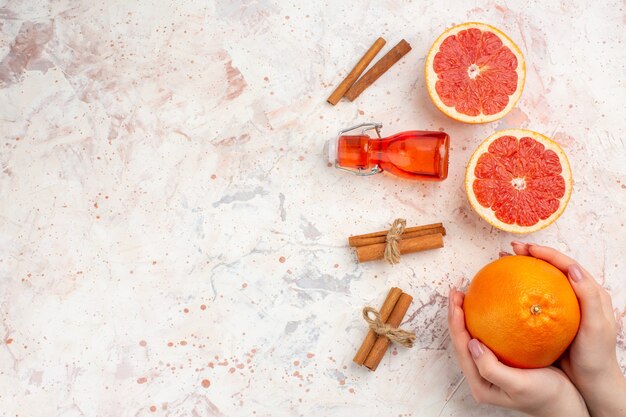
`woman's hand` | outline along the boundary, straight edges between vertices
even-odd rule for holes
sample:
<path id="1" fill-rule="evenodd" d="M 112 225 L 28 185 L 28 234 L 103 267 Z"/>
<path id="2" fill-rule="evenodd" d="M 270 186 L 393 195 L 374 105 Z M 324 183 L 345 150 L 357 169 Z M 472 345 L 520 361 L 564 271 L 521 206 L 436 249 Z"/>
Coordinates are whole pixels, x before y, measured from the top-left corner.
<path id="1" fill-rule="evenodd" d="M 550 263 L 566 274 L 579 301 L 581 312 L 581 321 L 578 333 L 568 350 L 559 361 L 559 366 L 576 386 L 584 398 L 591 415 L 595 417 L 607 417 L 626 416 L 626 381 L 618 364 L 616 353 L 616 324 L 610 295 L 593 278 L 590 274 L 570 258 L 552 248 L 531 244 L 512 242 L 513 251 L 518 255 L 532 256 Z"/>
<path id="2" fill-rule="evenodd" d="M 536 417 L 566 416 L 570 417 L 589 416 L 584 400 L 564 372 L 554 367 L 535 369 L 517 369 L 502 364 L 490 350 L 476 339 L 472 339 L 465 327 L 464 313 L 462 308 L 464 293 L 451 289 L 449 299 L 448 323 L 451 338 L 460 366 L 471 389 L 472 395 L 477 402 L 495 405 L 521 411 Z"/>

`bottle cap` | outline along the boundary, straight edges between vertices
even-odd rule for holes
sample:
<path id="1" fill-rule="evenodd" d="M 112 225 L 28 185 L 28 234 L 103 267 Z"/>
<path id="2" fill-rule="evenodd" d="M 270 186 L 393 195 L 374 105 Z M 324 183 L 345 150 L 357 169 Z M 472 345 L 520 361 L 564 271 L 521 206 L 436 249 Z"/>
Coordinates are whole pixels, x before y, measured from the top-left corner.
<path id="1" fill-rule="evenodd" d="M 324 153 L 327 157 L 330 164 L 335 165 L 337 161 L 338 143 L 338 137 L 337 137 L 333 139 L 330 139 L 325 143 L 324 148 Z"/>
<path id="2" fill-rule="evenodd" d="M 361 176 L 366 176 L 375 174 L 382 171 L 378 165 L 371 167 L 367 165 L 363 159 L 363 153 L 367 146 L 370 137 L 366 132 L 370 130 L 375 130 L 379 139 L 381 138 L 380 131 L 382 127 L 382 123 L 365 123 L 339 131 L 336 138 L 326 141 L 324 148 L 324 152 L 327 156 L 329 162 L 337 168 Z M 361 133 L 356 135 L 347 134 L 356 132 Z M 339 154 L 341 148 L 341 156 Z"/>

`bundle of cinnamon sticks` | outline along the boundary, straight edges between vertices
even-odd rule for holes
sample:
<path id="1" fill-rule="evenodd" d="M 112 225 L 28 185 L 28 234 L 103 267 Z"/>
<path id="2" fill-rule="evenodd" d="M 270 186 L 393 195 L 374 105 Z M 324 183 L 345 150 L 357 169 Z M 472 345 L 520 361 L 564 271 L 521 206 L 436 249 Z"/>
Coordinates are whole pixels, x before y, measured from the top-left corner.
<path id="1" fill-rule="evenodd" d="M 405 55 L 411 50 L 411 46 L 403 39 L 378 61 L 359 79 L 359 77 L 378 53 L 382 49 L 386 42 L 383 38 L 378 38 L 359 61 L 348 75 L 339 85 L 328 98 L 327 102 L 335 106 L 342 97 L 346 97 L 350 101 L 354 100 L 367 88 L 372 84 L 388 70 Z"/>
<path id="2" fill-rule="evenodd" d="M 377 335 L 374 330 L 370 329 L 355 356 L 353 360 L 357 365 L 364 365 L 370 370 L 375 371 L 391 343 L 387 337 Z M 393 287 L 390 290 L 379 312 L 381 322 L 385 323 L 392 327 L 397 328 L 401 323 L 412 301 L 412 296 L 405 293 L 399 288 Z"/>
<path id="3" fill-rule="evenodd" d="M 444 247 L 443 238 L 447 233 L 441 222 L 421 226 L 406 228 L 401 236 L 399 243 L 400 254 L 403 254 Z M 381 231 L 372 233 L 350 237 L 348 240 L 350 246 L 355 248 L 358 261 L 365 262 L 379 259 L 383 259 L 388 231 Z"/>

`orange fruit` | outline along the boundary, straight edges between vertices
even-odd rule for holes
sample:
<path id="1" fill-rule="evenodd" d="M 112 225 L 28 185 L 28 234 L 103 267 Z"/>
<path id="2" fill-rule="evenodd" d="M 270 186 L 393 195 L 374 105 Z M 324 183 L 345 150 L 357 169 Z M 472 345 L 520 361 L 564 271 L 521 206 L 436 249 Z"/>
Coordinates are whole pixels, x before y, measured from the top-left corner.
<path id="1" fill-rule="evenodd" d="M 425 62 L 425 76 L 428 92 L 435 105 L 446 115 L 456 120 L 469 123 L 484 123 L 499 119 L 508 113 L 515 105 L 521 96 L 525 79 L 525 60 L 520 50 L 511 39 L 498 29 L 484 23 L 470 22 L 452 27 L 439 36 L 430 49 Z"/>
<path id="2" fill-rule="evenodd" d="M 469 287 L 463 303 L 466 325 L 470 334 L 491 349 L 502 363 L 519 368 L 536 368 L 548 366 L 558 359 L 571 343 L 577 333 L 580 321 L 580 313 L 578 301 L 572 288 L 565 275 L 558 269 L 545 261 L 525 256 L 506 256 L 487 265 L 476 274 Z"/>
<path id="3" fill-rule="evenodd" d="M 476 212 L 490 224 L 502 230 L 520 234 L 533 232 L 548 226 L 558 218 L 566 208 L 572 189 L 572 174 L 566 155 L 557 143 L 538 133 L 528 130 L 512 129 L 497 132 L 490 136 L 476 149 L 467 166 L 465 184 L 468 200 Z"/>

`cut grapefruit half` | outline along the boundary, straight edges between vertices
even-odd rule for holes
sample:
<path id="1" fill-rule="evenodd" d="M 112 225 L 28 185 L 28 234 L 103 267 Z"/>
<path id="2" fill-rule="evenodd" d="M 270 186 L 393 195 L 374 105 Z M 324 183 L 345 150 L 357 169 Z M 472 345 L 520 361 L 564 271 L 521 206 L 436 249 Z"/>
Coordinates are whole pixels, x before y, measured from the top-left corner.
<path id="1" fill-rule="evenodd" d="M 494 121 L 503 117 L 513 108 L 521 96 L 525 79 L 525 62 L 521 51 L 509 37 L 496 28 L 483 23 L 469 22 L 449 28 L 435 41 L 428 54 L 425 64 L 425 79 L 429 95 L 436 106 L 446 115 L 456 120 L 469 123 L 484 123 Z"/>
<path id="2" fill-rule="evenodd" d="M 572 189 L 572 176 L 568 159 L 559 145 L 543 135 L 529 130 L 513 129 L 496 132 L 490 136 L 479 146 L 470 159 L 467 167 L 465 183 L 466 191 L 470 204 L 479 215 L 490 224 L 504 231 L 521 234 L 537 231 L 553 223 L 563 212 L 569 200 Z"/>

